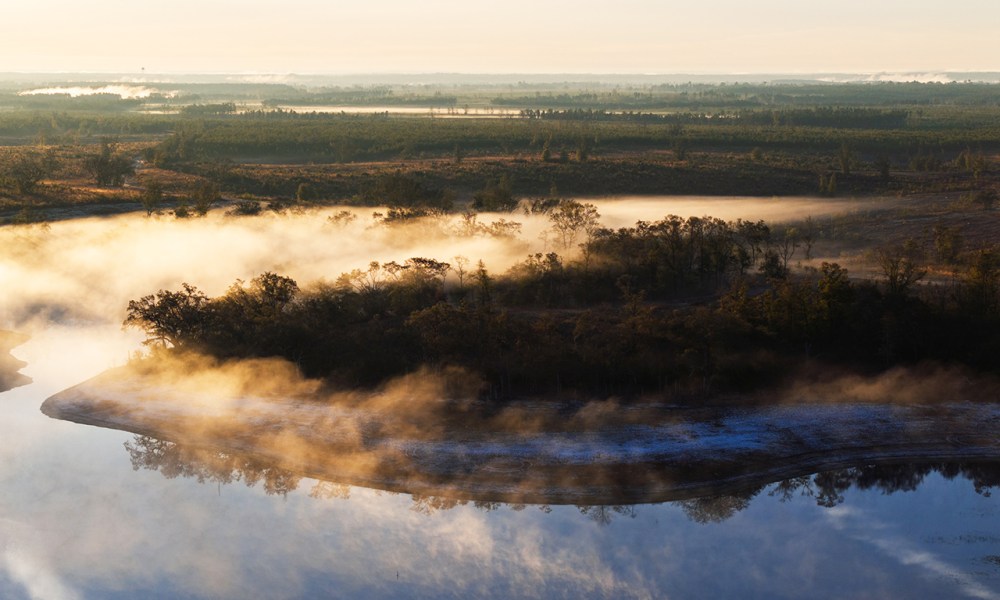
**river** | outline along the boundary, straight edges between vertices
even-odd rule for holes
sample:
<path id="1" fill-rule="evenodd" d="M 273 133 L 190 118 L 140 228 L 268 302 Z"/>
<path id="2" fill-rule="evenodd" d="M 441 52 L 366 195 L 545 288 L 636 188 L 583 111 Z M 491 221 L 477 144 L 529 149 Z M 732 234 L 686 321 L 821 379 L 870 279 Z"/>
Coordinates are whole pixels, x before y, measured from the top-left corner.
<path id="1" fill-rule="evenodd" d="M 42 342 L 28 342 L 17 354 L 33 361 L 24 371 L 36 381 L 0 395 L 2 447 L 0 513 L 0 595 L 9 599 L 172 598 L 459 597 L 827 597 L 1000 597 L 1000 537 L 997 502 L 964 475 L 947 478 L 933 469 L 884 469 L 882 482 L 864 490 L 845 472 L 768 486 L 755 493 L 650 505 L 618 506 L 556 506 L 466 502 L 264 474 L 257 482 L 244 471 L 170 468 L 169 461 L 148 469 L 129 455 L 145 441 L 130 434 L 47 419 L 38 412 L 38 403 L 79 376 L 80 368 L 46 372 L 45 361 L 73 356 L 75 348 Z M 1000 467 L 980 466 L 1000 483 Z M 822 493 L 823 482 L 840 494 Z"/>
<path id="2" fill-rule="evenodd" d="M 666 598 L 717 597 L 947 597 L 1000 598 L 1000 514 L 990 486 L 1000 483 L 999 465 L 888 465 L 811 475 L 712 497 L 627 506 L 519 505 L 366 488 L 304 477 L 238 457 L 205 456 L 134 434 L 51 419 L 38 412 L 44 399 L 126 360 L 139 347 L 137 335 L 119 328 L 125 303 L 136 296 L 189 281 L 213 293 L 262 269 L 279 269 L 303 279 L 366 263 L 373 247 L 391 248 L 379 258 L 490 252 L 500 269 L 506 255 L 491 239 L 446 246 L 422 236 L 410 245 L 377 230 L 359 229 L 354 236 L 307 217 L 283 217 L 253 222 L 148 220 L 130 215 L 113 219 L 57 223 L 46 229 L 3 231 L 1 328 L 20 330 L 31 337 L 12 351 L 30 382 L 0 394 L 0 597 L 12 599 L 413 597 Z M 520 245 L 509 256 L 524 255 Z"/>

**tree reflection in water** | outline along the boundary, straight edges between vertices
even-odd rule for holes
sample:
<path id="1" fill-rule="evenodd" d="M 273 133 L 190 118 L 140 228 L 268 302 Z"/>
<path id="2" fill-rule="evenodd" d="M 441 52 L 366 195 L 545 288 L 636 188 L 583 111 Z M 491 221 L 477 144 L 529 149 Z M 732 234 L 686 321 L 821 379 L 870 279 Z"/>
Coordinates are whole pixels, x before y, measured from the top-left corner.
<path id="1" fill-rule="evenodd" d="M 885 494 L 915 491 L 929 474 L 937 473 L 949 481 L 961 476 L 971 482 L 977 494 L 989 497 L 993 488 L 1000 485 L 1000 463 L 956 463 L 943 462 L 935 463 L 875 464 L 825 472 L 810 476 L 797 477 L 773 484 L 770 495 L 779 497 L 783 501 L 789 500 L 796 494 L 814 498 L 819 506 L 834 507 L 844 502 L 844 493 L 853 487 L 859 490 L 878 490 Z"/>
<path id="2" fill-rule="evenodd" d="M 591 505 L 589 506 L 577 506 L 580 513 L 585 515 L 595 522 L 600 525 L 609 525 L 615 516 L 622 516 L 635 519 L 636 513 L 635 505 Z"/>
<path id="3" fill-rule="evenodd" d="M 224 484 L 241 481 L 249 487 L 254 487 L 260 482 L 266 494 L 285 496 L 296 489 L 301 478 L 287 470 L 266 464 L 252 458 L 223 452 L 192 448 L 138 434 L 134 439 L 125 443 L 134 470 L 144 469 L 159 471 L 165 478 L 172 479 L 178 476 L 195 479 L 200 483 L 210 482 Z"/>
<path id="4" fill-rule="evenodd" d="M 758 484 L 741 491 L 685 498 L 681 489 L 674 498 L 660 496 L 647 504 L 676 503 L 692 521 L 705 524 L 723 522 L 748 507 L 762 491 L 784 503 L 796 497 L 813 498 L 820 507 L 834 507 L 844 502 L 847 490 L 878 490 L 885 494 L 915 491 L 929 475 L 936 473 L 948 480 L 963 478 L 971 482 L 977 494 L 989 497 L 994 487 L 1000 487 L 1000 462 L 928 462 L 924 463 L 872 464 L 829 471 Z M 181 477 L 222 484 L 241 482 L 251 488 L 260 483 L 265 494 L 284 496 L 297 489 L 302 477 L 287 469 L 272 465 L 253 457 L 184 445 L 140 435 L 124 443 L 134 470 L 144 469 L 158 471 L 166 478 Z M 516 511 L 525 510 L 529 505 L 441 494 L 386 490 L 388 494 L 408 493 L 412 500 L 412 511 L 427 515 L 460 507 L 470 507 L 487 512 L 505 508 Z M 637 506 L 595 503 L 577 505 L 580 513 L 603 527 L 618 518 L 635 518 Z M 351 484 L 318 480 L 309 493 L 310 497 L 323 500 L 350 499 Z M 549 504 L 531 505 L 545 513 L 552 512 Z"/>
<path id="5" fill-rule="evenodd" d="M 757 488 L 740 493 L 703 497 L 679 501 L 678 504 L 692 521 L 703 524 L 723 522 L 749 506 L 752 500 L 763 488 Z"/>

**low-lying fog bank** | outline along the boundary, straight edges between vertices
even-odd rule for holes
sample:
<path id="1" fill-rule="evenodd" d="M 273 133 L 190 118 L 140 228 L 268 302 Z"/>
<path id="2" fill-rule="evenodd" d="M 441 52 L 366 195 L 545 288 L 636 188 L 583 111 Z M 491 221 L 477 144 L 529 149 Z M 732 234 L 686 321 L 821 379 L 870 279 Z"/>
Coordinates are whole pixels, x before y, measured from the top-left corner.
<path id="1" fill-rule="evenodd" d="M 604 226 L 614 228 L 634 226 L 637 220 L 658 219 L 670 214 L 686 217 L 710 216 L 728 221 L 743 220 L 763 220 L 770 224 L 777 224 L 804 219 L 808 217 L 818 218 L 862 210 L 885 208 L 897 204 L 897 199 L 879 198 L 857 199 L 793 197 L 684 197 L 617 196 L 613 198 L 596 198 L 579 200 L 595 204 L 602 215 L 601 221 Z"/>
<path id="2" fill-rule="evenodd" d="M 0 300 L 0 327 L 28 331 L 49 321 L 121 322 L 128 300 L 162 289 L 175 289 L 186 281 L 213 296 L 225 290 L 235 279 L 247 280 L 265 271 L 279 272 L 301 282 L 336 279 L 342 273 L 367 266 L 371 261 L 388 262 L 423 257 L 454 263 L 459 256 L 475 264 L 481 259 L 490 273 L 501 273 L 530 254 L 555 250 L 566 253 L 550 236 L 543 235 L 550 226 L 547 215 L 526 215 L 521 212 L 477 215 L 477 223 L 485 225 L 503 220 L 520 224 L 514 235 L 490 235 L 482 228 L 469 227 L 460 214 L 406 223 L 379 224 L 371 215 L 385 209 L 332 207 L 301 212 L 267 213 L 257 217 L 230 217 L 217 210 L 205 218 L 176 219 L 168 214 L 149 218 L 137 213 L 101 218 L 76 219 L 32 226 L 0 227 L 0 285 L 6 292 Z M 800 198 L 627 197 L 585 200 L 596 205 L 602 225 L 615 228 L 634 225 L 637 220 L 657 220 L 669 215 L 779 221 L 847 212 L 880 202 Z M 350 217 L 337 219 L 345 210 Z"/>
<path id="3" fill-rule="evenodd" d="M 995 456 L 1000 450 L 978 425 L 1000 419 L 1000 407 L 966 404 L 924 406 L 919 397 L 906 406 L 886 401 L 907 387 L 902 381 L 859 380 L 850 388 L 826 388 L 834 403 L 815 402 L 807 390 L 794 398 L 769 399 L 767 408 L 673 408 L 659 404 L 626 405 L 604 398 L 598 403 L 519 402 L 486 406 L 476 397 L 476 383 L 428 369 L 392 380 L 375 391 L 330 391 L 317 382 L 300 378 L 291 365 L 270 359 L 238 362 L 149 367 L 148 361 L 112 371 L 48 399 L 43 410 L 50 416 L 229 451 L 250 453 L 332 480 L 416 490 L 430 489 L 543 502 L 576 502 L 583 496 L 621 502 L 615 495 L 687 493 L 710 486 L 741 485 L 749 479 L 805 472 L 855 459 Z M 11 292 L 0 299 L 0 318 L 27 331 L 50 329 L 55 322 L 79 334 L 79 351 L 105 354 L 108 366 L 126 361 L 125 348 L 139 349 L 140 338 L 130 333 L 109 333 L 121 323 L 129 300 L 189 282 L 214 296 L 236 281 L 272 270 L 305 282 L 329 281 L 372 262 L 405 261 L 415 256 L 474 265 L 480 258 L 492 273 L 501 273 L 530 254 L 557 248 L 548 215 L 504 214 L 452 215 L 392 224 L 372 215 L 372 209 L 331 208 L 246 218 L 212 214 L 202 219 L 149 218 L 133 215 L 0 229 L 0 283 Z M 594 201 L 604 227 L 622 227 L 672 214 L 782 220 L 856 209 L 859 203 L 791 199 L 631 199 Z M 926 389 L 937 389 L 928 378 L 915 378 Z M 557 249 L 571 255 L 576 249 L 566 243 Z"/>

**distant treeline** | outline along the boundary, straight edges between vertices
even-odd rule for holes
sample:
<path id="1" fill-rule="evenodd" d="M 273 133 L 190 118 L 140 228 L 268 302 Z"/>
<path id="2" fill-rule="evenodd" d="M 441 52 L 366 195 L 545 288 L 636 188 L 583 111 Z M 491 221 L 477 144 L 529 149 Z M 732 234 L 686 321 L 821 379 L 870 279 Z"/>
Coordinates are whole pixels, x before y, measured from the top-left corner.
<path id="1" fill-rule="evenodd" d="M 995 84 L 965 83 L 872 82 L 868 83 L 764 83 L 710 84 L 663 84 L 641 89 L 566 93 L 540 92 L 533 95 L 506 95 L 493 97 L 490 102 L 496 106 L 558 108 L 589 108 L 597 110 L 704 109 L 732 108 L 739 109 L 806 106 L 931 106 L 946 105 L 969 106 L 1000 106 L 1000 86 Z"/>
<path id="2" fill-rule="evenodd" d="M 506 91 L 498 95 L 496 86 L 393 86 L 389 85 L 311 88 L 259 83 L 145 84 L 154 89 L 152 95 L 143 99 L 124 99 L 114 94 L 96 94 L 73 97 L 68 94 L 37 94 L 21 96 L 12 90 L 0 94 L 0 106 L 29 110 L 120 112 L 134 110 L 149 104 L 183 105 L 193 103 L 261 102 L 265 107 L 323 105 L 379 106 L 418 106 L 450 108 L 466 105 L 482 106 L 485 101 L 496 107 L 538 110 L 588 109 L 594 111 L 619 112 L 674 111 L 711 114 L 727 111 L 779 110 L 828 106 L 901 109 L 950 107 L 955 108 L 1000 107 L 1000 85 L 977 83 L 900 83 L 886 82 L 852 83 L 777 82 L 773 83 L 626 85 L 611 89 L 600 85 L 565 92 L 565 86 L 555 83 L 544 86 L 534 94 Z"/>
<path id="3" fill-rule="evenodd" d="M 185 106 L 181 109 L 180 113 L 185 116 L 192 117 L 201 117 L 218 116 L 235 114 L 237 110 L 237 105 L 233 102 L 224 102 L 226 103 L 203 104 L 193 104 Z"/>
<path id="4" fill-rule="evenodd" d="M 741 94 L 719 94 L 714 91 L 661 91 L 644 90 L 628 92 L 584 92 L 548 94 L 538 93 L 531 96 L 498 96 L 490 99 L 492 105 L 504 107 L 540 107 L 544 109 L 562 109 L 583 108 L 600 111 L 675 109 L 695 109 L 723 104 L 728 108 L 749 108 L 760 105 L 756 100 Z"/>
<path id="5" fill-rule="evenodd" d="M 593 112 L 553 113 L 553 119 L 443 119 L 373 115 L 299 114 L 281 111 L 251 113 L 214 120 L 209 119 L 187 123 L 157 147 L 150 158 L 161 164 L 183 161 L 251 157 L 282 157 L 341 162 L 478 154 L 505 155 L 540 152 L 547 142 L 554 153 L 561 149 L 576 150 L 582 137 L 590 140 L 588 154 L 598 156 L 602 151 L 675 148 L 679 138 L 690 151 L 705 147 L 749 150 L 755 147 L 795 151 L 832 152 L 846 144 L 857 151 L 914 156 L 927 148 L 957 153 L 971 146 L 978 149 L 1000 148 L 1000 122 L 986 114 L 960 126 L 937 128 L 924 124 L 899 128 L 906 119 L 906 112 L 862 109 L 810 109 L 806 110 L 749 112 L 709 118 L 702 115 L 674 115 L 654 118 L 644 115 L 616 120 L 580 120 L 572 117 L 602 115 Z"/>
<path id="6" fill-rule="evenodd" d="M 520 110 L 519 117 L 533 119 L 584 121 L 620 121 L 654 123 L 699 124 L 746 124 L 758 126 L 799 126 L 859 129 L 899 129 L 905 126 L 910 111 L 851 107 L 847 108 L 833 107 L 802 109 L 762 110 L 709 113 L 696 113 L 690 112 L 665 114 L 634 112 L 609 112 L 604 110 L 586 109 L 544 110 L 526 109 Z"/>
<path id="7" fill-rule="evenodd" d="M 232 157 L 309 157 L 315 160 L 346 162 L 418 157 L 423 153 L 434 155 L 454 155 L 456 147 L 470 151 L 508 154 L 541 146 L 540 132 L 532 128 L 528 122 L 507 122 L 499 124 L 484 120 L 431 119 L 426 117 L 408 118 L 392 118 L 381 115 L 302 114 L 275 111 L 264 113 L 250 113 L 221 121 L 207 121 L 182 128 L 155 148 L 152 158 L 159 163 Z M 562 132 L 567 144 L 576 138 L 577 132 Z"/>
<path id="8" fill-rule="evenodd" d="M 177 116 L 163 115 L 149 115 L 125 112 L 109 112 L 63 111 L 22 111 L 0 112 L 0 135 L 36 138 L 44 138 L 52 144 L 79 136 L 157 135 L 167 133 L 179 127 L 180 120 Z"/>
<path id="9" fill-rule="evenodd" d="M 741 84 L 730 86 L 718 86 L 715 91 L 719 94 L 736 93 L 752 96 L 764 106 L 800 105 L 877 106 L 931 106 L 946 105 L 969 106 L 1000 106 L 1000 87 L 996 84 L 965 82 L 946 83 L 927 82 L 865 82 L 859 83 Z"/>
<path id="10" fill-rule="evenodd" d="M 373 106 L 407 106 L 452 107 L 458 103 L 458 96 L 437 92 L 430 94 L 399 93 L 388 87 L 372 87 L 370 88 L 329 88 L 299 93 L 294 96 L 269 98 L 264 101 L 264 106 L 272 107 L 283 105 L 299 106 L 318 105 Z"/>
<path id="11" fill-rule="evenodd" d="M 331 202 L 380 206 L 399 202 L 424 201 L 426 192 L 464 198 L 475 197 L 507 176 L 514 204 L 524 196 L 538 197 L 550 194 L 554 185 L 560 194 L 588 196 L 598 194 L 651 194 L 752 195 L 772 196 L 814 194 L 817 190 L 817 176 L 812 167 L 796 170 L 745 160 L 735 165 L 722 163 L 706 166 L 632 160 L 597 160 L 581 162 L 574 156 L 563 159 L 557 149 L 552 160 L 503 160 L 450 162 L 430 168 L 400 170 L 398 165 L 378 165 L 369 170 L 342 170 L 331 175 L 328 166 L 270 165 L 234 164 L 221 160 L 179 164 L 177 168 L 210 179 L 229 191 L 292 198 L 303 183 L 310 189 L 309 199 L 321 203 Z M 877 190 L 878 179 L 859 177 L 838 179 L 839 190 L 845 194 L 860 190 Z M 391 183 L 382 180 L 399 175 L 412 181 Z M 409 188 L 422 190 L 402 198 L 398 190 Z M 498 202 L 486 201 L 503 209 L 509 203 L 497 197 Z M 442 206 L 436 199 L 427 203 L 433 206 Z"/>
<path id="12" fill-rule="evenodd" d="M 309 376 L 325 378 L 339 386 L 371 386 L 421 367 L 459 366 L 483 378 L 484 394 L 495 399 L 572 391 L 600 395 L 675 392 L 685 394 L 757 390 L 778 384 L 806 360 L 871 371 L 929 360 L 996 372 L 995 350 L 1000 344 L 1000 266 L 997 251 L 981 250 L 954 287 L 918 289 L 919 269 L 902 252 L 884 252 L 879 259 L 886 277 L 884 284 L 852 281 L 842 267 L 829 263 L 803 277 L 788 277 L 787 262 L 802 238 L 789 231 L 773 232 L 764 222 L 671 217 L 618 230 L 593 229 L 579 260 L 570 263 L 556 253 L 532 255 L 502 276 L 458 260 L 453 265 L 425 258 L 371 265 L 342 275 L 333 283 L 302 289 L 293 280 L 270 272 L 233 286 L 226 294 L 212 299 L 188 284 L 178 291 L 163 290 L 129 303 L 125 324 L 145 330 L 150 344 L 200 351 L 222 358 L 279 356 L 294 362 Z M 553 225 L 573 223 L 574 206 L 551 213 Z M 678 301 L 701 297 L 697 305 Z"/>

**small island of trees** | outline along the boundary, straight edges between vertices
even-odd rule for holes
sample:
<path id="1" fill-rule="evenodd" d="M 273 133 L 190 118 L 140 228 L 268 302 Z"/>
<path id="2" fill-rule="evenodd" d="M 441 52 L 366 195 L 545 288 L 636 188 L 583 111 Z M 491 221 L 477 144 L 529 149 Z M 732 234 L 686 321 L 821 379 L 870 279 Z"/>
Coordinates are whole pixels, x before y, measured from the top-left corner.
<path id="1" fill-rule="evenodd" d="M 775 230 L 763 221 L 670 217 L 615 230 L 597 226 L 586 205 L 568 200 L 550 215 L 555 233 L 566 214 L 577 219 L 563 233 L 576 231 L 586 238 L 574 259 L 554 252 L 533 254 L 503 274 L 490 273 L 481 261 L 474 267 L 463 257 L 451 263 L 416 256 L 404 262 L 375 263 L 308 286 L 270 271 L 245 282 L 239 280 L 224 294 L 212 299 L 188 283 L 176 291 L 162 290 L 129 303 L 125 325 L 145 331 L 148 345 L 170 351 L 196 351 L 223 359 L 277 356 L 292 362 L 308 377 L 321 378 L 338 387 L 371 387 L 420 368 L 459 368 L 482 379 L 483 396 L 498 401 L 533 395 L 576 394 L 599 397 L 671 394 L 682 399 L 767 390 L 818 364 L 866 373 L 929 361 L 958 365 L 977 372 L 995 372 L 994 351 L 1000 341 L 1000 257 L 990 248 L 975 252 L 967 269 L 949 286 L 917 284 L 925 273 L 904 248 L 882 249 L 877 258 L 883 276 L 877 281 L 852 279 L 846 269 L 830 261 L 791 275 L 788 262 L 803 240 L 793 228 Z"/>

